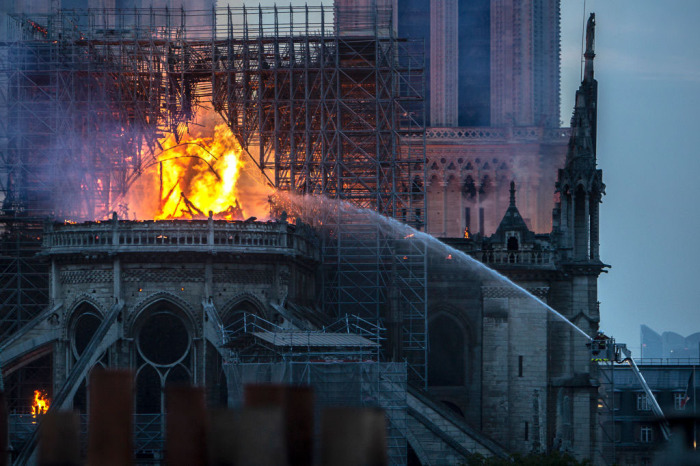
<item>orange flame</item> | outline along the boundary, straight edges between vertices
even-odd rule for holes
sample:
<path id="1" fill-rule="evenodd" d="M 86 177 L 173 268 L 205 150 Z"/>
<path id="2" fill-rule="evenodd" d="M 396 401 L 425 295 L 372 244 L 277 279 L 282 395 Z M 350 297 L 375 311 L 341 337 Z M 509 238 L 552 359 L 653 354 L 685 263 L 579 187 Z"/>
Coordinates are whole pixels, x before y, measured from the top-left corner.
<path id="1" fill-rule="evenodd" d="M 470 237 L 470 235 L 468 227 L 465 227 L 464 233 L 463 236 L 464 239 L 469 239 Z"/>
<path id="2" fill-rule="evenodd" d="M 218 124 L 213 138 L 184 138 L 179 144 L 175 143 L 174 136 L 169 136 L 163 145 L 164 149 L 159 158 L 160 196 L 159 212 L 155 216 L 156 220 L 171 218 L 192 218 L 205 217 L 209 210 L 218 213 L 224 213 L 228 220 L 241 220 L 243 215 L 237 200 L 236 183 L 240 175 L 242 163 L 242 150 L 234 138 L 226 134 L 228 130 L 224 124 Z"/>
<path id="3" fill-rule="evenodd" d="M 32 405 L 32 416 L 36 418 L 37 415 L 41 415 L 46 413 L 50 406 L 50 400 L 46 392 L 41 390 L 34 390 L 34 399 Z"/>
<path id="4" fill-rule="evenodd" d="M 162 150 L 153 162 L 147 165 L 142 175 L 134 184 L 125 198 L 128 214 L 137 219 L 205 219 L 211 210 L 217 220 L 244 220 L 248 215 L 266 216 L 265 207 L 270 189 L 260 182 L 261 174 L 251 172 L 258 171 L 257 167 L 248 167 L 241 146 L 224 123 L 215 124 L 211 115 L 202 115 L 201 120 L 204 124 L 197 135 L 186 134 L 177 141 L 174 135 L 168 135 L 159 141 Z"/>

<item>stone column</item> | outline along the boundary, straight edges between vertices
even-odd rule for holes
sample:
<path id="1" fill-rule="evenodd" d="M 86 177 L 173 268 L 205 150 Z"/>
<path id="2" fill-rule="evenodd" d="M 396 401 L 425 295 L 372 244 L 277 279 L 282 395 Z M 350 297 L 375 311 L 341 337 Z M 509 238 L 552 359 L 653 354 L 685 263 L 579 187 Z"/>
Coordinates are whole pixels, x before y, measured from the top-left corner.
<path id="1" fill-rule="evenodd" d="M 508 312 L 508 299 L 494 297 L 502 287 L 482 287 L 483 301 L 483 321 L 482 370 L 482 430 L 484 434 L 503 441 L 504 433 L 508 432 L 510 415 L 508 398 L 509 394 L 509 352 L 507 343 L 509 331 Z"/>
<path id="2" fill-rule="evenodd" d="M 60 273 L 55 259 L 51 259 L 51 269 L 50 292 L 50 305 L 52 306 L 56 304 L 61 298 L 61 294 Z"/>

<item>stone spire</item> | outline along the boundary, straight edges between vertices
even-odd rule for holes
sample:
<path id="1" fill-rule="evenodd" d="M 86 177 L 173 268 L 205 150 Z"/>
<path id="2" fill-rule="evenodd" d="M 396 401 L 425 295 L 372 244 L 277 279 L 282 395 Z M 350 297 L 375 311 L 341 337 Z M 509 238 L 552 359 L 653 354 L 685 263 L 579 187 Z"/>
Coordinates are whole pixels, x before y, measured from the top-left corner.
<path id="1" fill-rule="evenodd" d="M 579 88 L 576 93 L 575 107 L 571 122 L 571 137 L 566 159 L 567 166 L 574 164 L 580 169 L 584 165 L 591 165 L 595 168 L 596 153 L 597 113 L 597 82 L 594 77 L 593 61 L 595 56 L 594 45 L 595 13 L 592 13 L 589 18 L 586 31 L 585 71 L 583 79 Z"/>
<path id="2" fill-rule="evenodd" d="M 510 187 L 510 204 L 496 231 L 496 235 L 505 238 L 505 233 L 515 231 L 525 234 L 531 233 L 520 213 L 516 205 L 516 193 L 515 182 L 511 180 Z"/>
<path id="3" fill-rule="evenodd" d="M 602 180 L 602 171 L 597 168 L 596 140 L 597 116 L 597 82 L 594 77 L 593 61 L 595 56 L 594 47 L 595 13 L 588 18 L 586 33 L 585 69 L 582 82 L 576 93 L 576 102 L 571 124 L 571 133 L 565 167 L 558 172 L 557 191 L 560 196 L 560 203 L 555 212 L 554 222 L 557 238 L 558 246 L 564 259 L 578 263 L 591 263 L 602 266 L 599 257 L 599 207 L 605 187 Z"/>
<path id="4" fill-rule="evenodd" d="M 586 49 L 584 54 L 585 62 L 583 82 L 592 82 L 594 79 L 594 73 L 593 62 L 595 55 L 594 49 L 595 25 L 595 13 L 591 13 L 587 23 L 586 36 Z"/>

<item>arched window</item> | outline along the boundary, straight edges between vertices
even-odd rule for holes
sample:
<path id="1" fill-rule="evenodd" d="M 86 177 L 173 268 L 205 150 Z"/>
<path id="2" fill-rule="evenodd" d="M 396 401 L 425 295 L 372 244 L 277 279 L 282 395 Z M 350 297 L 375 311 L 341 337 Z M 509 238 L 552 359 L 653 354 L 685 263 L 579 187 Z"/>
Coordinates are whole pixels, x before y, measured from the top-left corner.
<path id="1" fill-rule="evenodd" d="M 244 330 L 245 324 L 253 322 L 255 316 L 262 316 L 259 307 L 251 301 L 247 299 L 244 299 L 234 305 L 226 315 L 223 322 L 225 331 L 231 334 L 231 335 L 238 334 Z"/>
<path id="2" fill-rule="evenodd" d="M 452 317 L 446 314 L 441 314 L 429 321 L 429 335 L 428 380 L 429 386 L 465 386 L 466 364 L 466 340 L 463 327 Z"/>
<path id="3" fill-rule="evenodd" d="M 584 258 L 588 257 L 589 236 L 589 221 L 586 210 L 587 196 L 583 187 L 579 185 L 576 190 L 574 200 L 574 227 L 575 241 L 574 245 L 575 251 L 575 257 L 580 258 Z"/>
<path id="4" fill-rule="evenodd" d="M 99 312 L 91 305 L 87 303 L 82 303 L 76 310 L 73 315 L 71 326 L 71 344 L 74 358 L 79 358 L 92 339 L 93 336 L 102 322 L 102 318 Z"/>
<path id="5" fill-rule="evenodd" d="M 139 414 L 155 414 L 162 413 L 164 409 L 164 386 L 171 384 L 192 384 L 192 378 L 191 370 L 192 364 L 192 333 L 189 325 L 182 316 L 181 311 L 171 304 L 166 302 L 162 302 L 152 306 L 137 323 L 135 333 L 135 349 L 138 366 L 136 381 L 136 409 Z"/>
<path id="6" fill-rule="evenodd" d="M 75 361 L 78 360 L 90 343 L 93 337 L 103 320 L 102 316 L 94 306 L 88 303 L 82 303 L 75 311 L 71 319 L 70 327 L 70 350 Z M 87 400 L 88 394 L 87 380 L 89 380 L 89 374 L 96 370 L 101 370 L 108 366 L 108 351 L 98 360 L 81 382 L 73 397 L 73 409 L 83 412 L 87 412 Z"/>
<path id="7" fill-rule="evenodd" d="M 464 182 L 462 190 L 463 195 L 468 197 L 471 198 L 475 197 L 476 193 L 476 186 L 474 180 L 471 176 L 472 175 L 467 175 Z"/>

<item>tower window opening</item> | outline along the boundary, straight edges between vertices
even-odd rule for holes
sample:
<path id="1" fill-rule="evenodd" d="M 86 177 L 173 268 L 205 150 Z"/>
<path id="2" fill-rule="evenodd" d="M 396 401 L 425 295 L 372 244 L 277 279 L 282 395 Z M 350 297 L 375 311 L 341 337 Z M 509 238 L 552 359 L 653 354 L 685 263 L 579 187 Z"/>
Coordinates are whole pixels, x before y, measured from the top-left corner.
<path id="1" fill-rule="evenodd" d="M 518 358 L 518 375 L 519 377 L 523 377 L 523 357 L 521 354 Z"/>
<path id="2" fill-rule="evenodd" d="M 512 251 L 517 251 L 519 248 L 519 243 L 517 237 L 513 236 L 508 238 L 507 243 L 507 250 Z"/>

